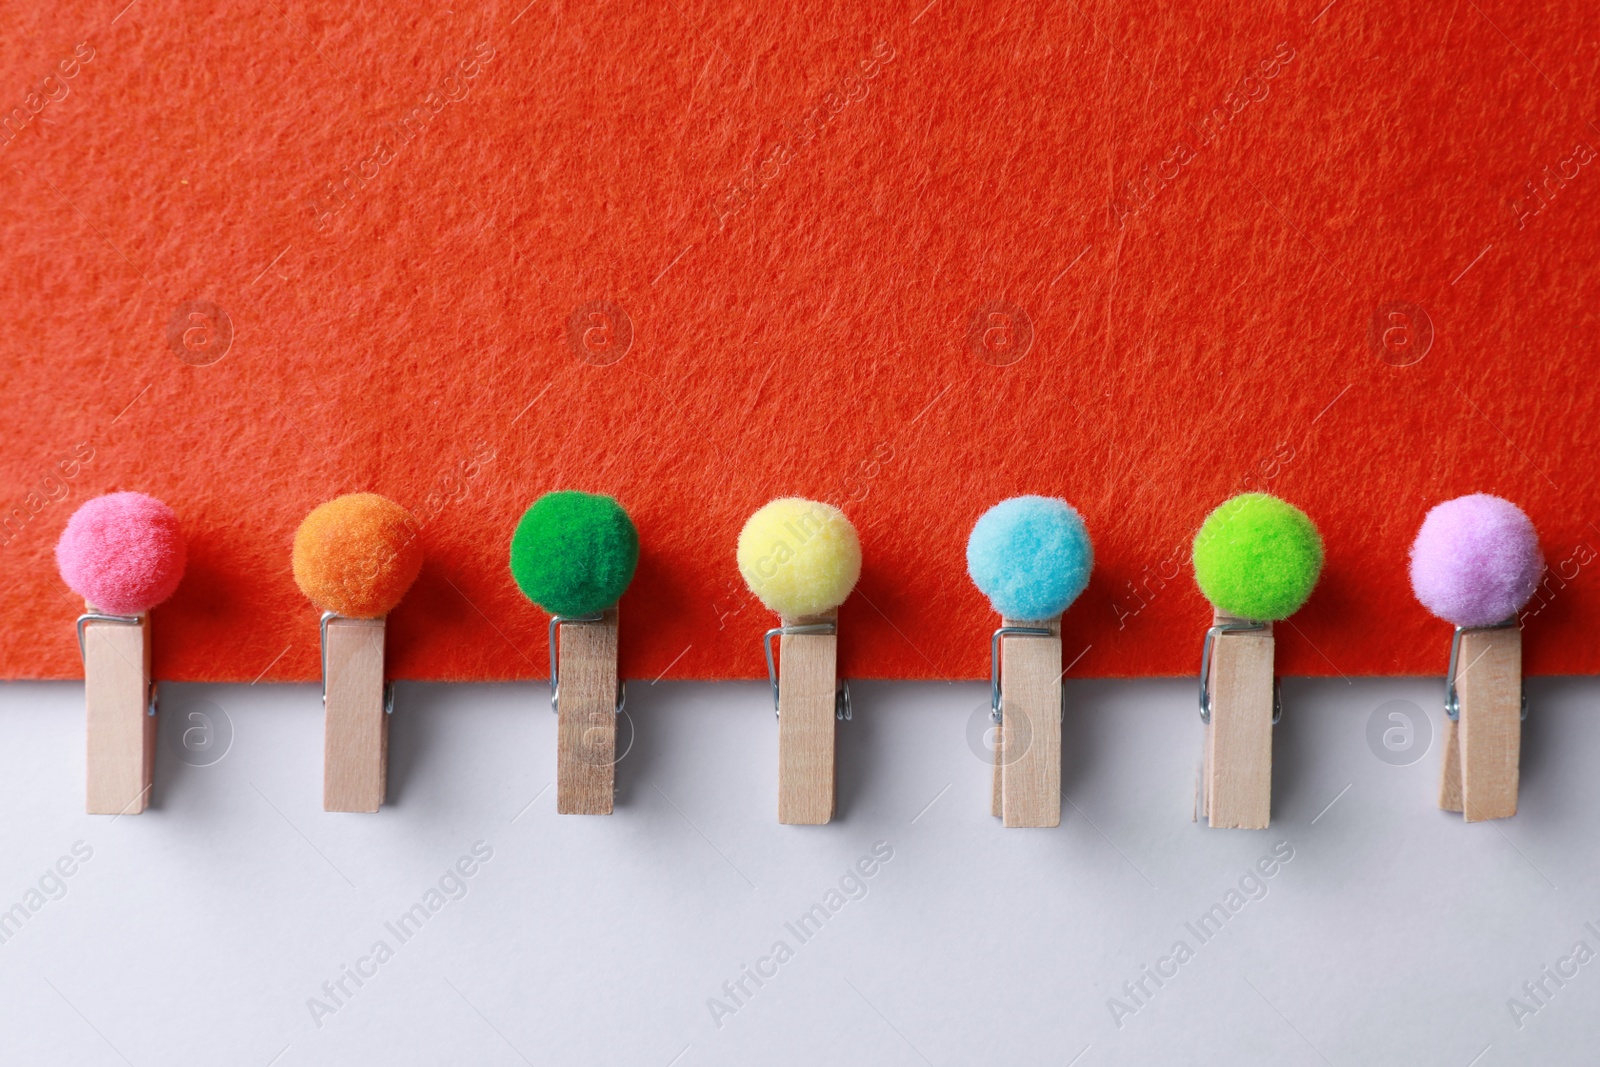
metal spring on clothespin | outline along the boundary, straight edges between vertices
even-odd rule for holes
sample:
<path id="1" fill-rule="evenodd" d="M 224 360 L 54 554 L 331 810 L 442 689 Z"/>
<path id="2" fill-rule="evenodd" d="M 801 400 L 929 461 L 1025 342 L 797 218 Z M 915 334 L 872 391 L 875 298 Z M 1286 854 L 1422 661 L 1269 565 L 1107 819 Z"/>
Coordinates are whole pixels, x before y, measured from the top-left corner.
<path id="1" fill-rule="evenodd" d="M 1456 685 L 1460 645 L 1463 633 L 1471 630 L 1486 631 L 1520 627 L 1520 621 L 1517 616 L 1513 616 L 1500 623 L 1484 627 L 1454 627 L 1446 681 L 1445 711 L 1451 721 L 1459 721 L 1460 701 Z M 1526 721 L 1528 708 L 1526 689 L 1520 693 L 1520 721 Z"/>
<path id="2" fill-rule="evenodd" d="M 327 655 L 327 635 L 329 622 L 349 617 L 331 611 L 326 611 L 321 614 L 319 626 L 322 685 L 322 700 L 325 708 L 327 701 L 328 660 Z M 387 680 L 383 686 L 382 700 L 384 714 L 389 715 L 393 714 L 395 700 L 394 683 Z"/>
<path id="3" fill-rule="evenodd" d="M 1256 622 L 1234 622 L 1214 625 L 1208 629 L 1204 638 L 1199 678 L 1199 712 L 1202 723 L 1210 723 L 1212 704 L 1210 689 L 1210 669 L 1213 647 L 1217 636 L 1222 633 L 1263 631 L 1267 629 L 1266 623 Z M 1282 716 L 1281 680 L 1274 674 L 1273 685 L 1273 708 L 1272 725 L 1278 724 Z"/>
<path id="4" fill-rule="evenodd" d="M 605 616 L 602 612 L 579 616 L 552 616 L 548 628 L 549 669 L 550 675 L 552 711 L 559 713 L 559 669 L 558 646 L 560 625 L 568 623 L 597 623 L 603 621 Z M 619 679 L 614 714 L 619 714 L 623 711 L 626 701 L 626 681 Z"/>
<path id="5" fill-rule="evenodd" d="M 1002 626 L 994 631 L 991 638 L 991 721 L 998 725 L 1003 724 L 1003 707 L 1001 681 L 1001 638 L 1008 636 L 1037 637 L 1049 638 L 1057 636 L 1049 628 Z M 1063 720 L 1066 700 L 1065 677 L 1060 680 L 1060 704 L 1058 710 L 1058 721 Z"/>
<path id="6" fill-rule="evenodd" d="M 81 660 L 87 665 L 87 658 L 84 629 L 87 623 L 99 621 L 133 625 L 139 625 L 145 617 L 144 615 L 122 615 L 94 612 L 88 612 L 77 617 L 76 628 Z M 152 679 L 148 683 L 147 714 L 152 717 L 157 714 L 157 683 Z"/>
<path id="7" fill-rule="evenodd" d="M 772 643 L 775 638 L 787 635 L 837 635 L 837 622 L 782 626 L 765 631 L 763 641 L 765 656 L 774 704 L 775 717 L 779 716 L 780 693 L 778 677 Z M 852 709 L 848 680 L 841 680 L 835 694 L 835 717 L 837 721 L 851 721 Z"/>

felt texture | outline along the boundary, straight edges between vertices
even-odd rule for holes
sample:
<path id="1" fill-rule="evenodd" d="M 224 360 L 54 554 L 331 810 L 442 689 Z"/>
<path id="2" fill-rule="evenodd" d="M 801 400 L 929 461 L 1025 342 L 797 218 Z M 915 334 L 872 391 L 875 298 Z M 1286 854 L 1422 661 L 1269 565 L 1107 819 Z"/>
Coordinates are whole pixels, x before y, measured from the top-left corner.
<path id="1" fill-rule="evenodd" d="M 183 575 L 186 557 L 184 536 L 177 517 L 169 506 L 149 495 L 126 491 L 104 495 L 85 502 L 73 514 L 55 547 L 55 556 L 61 577 L 73 591 L 101 612 L 137 616 L 173 595 Z"/>
<path id="2" fill-rule="evenodd" d="M 552 615 L 589 615 L 615 606 L 633 578 L 639 557 L 639 537 L 631 518 L 616 500 L 607 496 L 574 491 L 559 491 L 545 494 L 526 510 L 516 527 L 510 543 L 510 568 L 514 581 L 527 598 Z"/>
<path id="3" fill-rule="evenodd" d="M 1434 614 L 1458 627 L 1482 627 L 1500 623 L 1520 612 L 1533 596 L 1546 566 L 1533 523 L 1516 505 L 1500 497 L 1478 493 L 1443 502 L 1428 511 L 1411 548 L 1410 579 L 1418 600 Z"/>
<path id="4" fill-rule="evenodd" d="M 411 513 L 395 502 L 375 493 L 346 494 L 316 507 L 304 518 L 293 536 L 292 569 L 295 582 L 306 597 L 323 610 L 355 618 L 374 618 L 386 615 L 398 605 L 418 575 L 423 559 L 423 546 L 417 536 L 418 525 Z"/>
<path id="5" fill-rule="evenodd" d="M 312 507 L 344 492 L 378 491 L 413 511 L 427 555 L 415 585 L 389 617 L 386 668 L 397 679 L 533 679 L 547 674 L 545 623 L 506 575 L 506 537 L 540 493 L 575 485 L 624 500 L 642 536 L 639 570 L 621 602 L 620 670 L 628 678 L 761 678 L 768 612 L 742 582 L 730 547 L 750 513 L 783 493 L 834 503 L 856 524 L 866 564 L 842 615 L 839 669 L 847 678 L 986 678 L 992 610 L 964 573 L 968 533 L 993 502 L 1024 493 L 1069 498 L 1094 532 L 1095 572 L 1063 622 L 1073 676 L 1193 675 L 1208 605 L 1187 575 L 1193 531 L 1216 503 L 1249 489 L 1285 496 L 1317 518 L 1329 550 L 1319 587 L 1275 640 L 1283 675 L 1444 674 L 1450 643 L 1407 587 L 1408 549 L 1431 505 L 1478 490 L 1516 500 L 1538 527 L 1551 566 L 1524 615 L 1524 665 L 1531 675 L 1600 670 L 1600 432 L 1592 364 L 1600 343 L 1600 66 L 1600 7 L 1587 0 L 1390 5 L 1164 0 L 656 3 L 490 0 L 401 13 L 379 4 L 0 0 L 0 115 L 0 228 L 0 406 L 0 678 L 80 677 L 72 621 L 83 605 L 59 580 L 51 552 L 72 511 L 88 497 L 133 486 L 169 502 L 188 536 L 188 576 L 159 608 L 154 670 L 161 680 L 316 681 L 317 624 L 284 561 L 296 525 Z"/>
<path id="6" fill-rule="evenodd" d="M 1201 526 L 1194 541 L 1193 558 L 1196 582 L 1207 599 L 1222 613 L 1247 619 L 1268 621 L 1285 619 L 1301 607 L 1314 589 L 1323 566 L 1323 544 L 1318 530 L 1306 514 L 1289 503 L 1265 493 L 1245 493 L 1232 498 L 1216 508 Z"/>
<path id="7" fill-rule="evenodd" d="M 995 612 L 1013 620 L 1047 620 L 1063 613 L 1086 587 L 1093 567 L 1093 547 L 1080 514 L 1062 499 L 1038 496 L 1019 496 L 1002 501 L 984 513 L 973 528 L 967 544 L 967 570 L 973 582 L 988 598 Z"/>
<path id="8" fill-rule="evenodd" d="M 750 589 L 768 609 L 787 619 L 816 615 L 842 605 L 858 581 L 862 568 L 862 551 L 857 531 L 840 509 L 821 502 L 797 498 L 782 498 L 769 503 L 751 515 L 739 533 L 736 552 L 738 567 Z"/>

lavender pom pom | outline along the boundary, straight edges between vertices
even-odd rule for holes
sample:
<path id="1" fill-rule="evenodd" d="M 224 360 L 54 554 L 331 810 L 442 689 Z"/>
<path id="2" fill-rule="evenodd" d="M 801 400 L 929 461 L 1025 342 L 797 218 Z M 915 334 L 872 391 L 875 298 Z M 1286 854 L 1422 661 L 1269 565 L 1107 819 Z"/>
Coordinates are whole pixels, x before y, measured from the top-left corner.
<path id="1" fill-rule="evenodd" d="M 1488 494 L 1472 494 L 1441 503 L 1428 512 L 1411 550 L 1410 578 L 1417 598 L 1428 610 L 1459 627 L 1493 626 L 1515 615 L 1530 599 L 1544 571 L 1544 562 L 1533 523 L 1520 509 L 1508 501 Z"/>

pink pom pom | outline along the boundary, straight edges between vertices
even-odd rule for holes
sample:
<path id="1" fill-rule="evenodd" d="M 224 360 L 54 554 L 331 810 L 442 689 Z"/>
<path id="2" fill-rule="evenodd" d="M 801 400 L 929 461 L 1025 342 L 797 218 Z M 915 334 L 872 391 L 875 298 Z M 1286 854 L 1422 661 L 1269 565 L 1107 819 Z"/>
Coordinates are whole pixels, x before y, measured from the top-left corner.
<path id="1" fill-rule="evenodd" d="M 1437 616 L 1460 627 L 1490 626 L 1511 618 L 1529 601 L 1544 571 L 1544 562 L 1533 523 L 1517 506 L 1501 498 L 1486 494 L 1472 494 L 1440 503 L 1428 513 L 1411 549 L 1410 577 L 1418 600 Z"/>
<path id="2" fill-rule="evenodd" d="M 56 546 L 58 568 L 67 585 L 102 613 L 137 615 L 169 597 L 180 582 L 186 562 L 186 546 L 176 515 L 166 504 L 151 496 L 134 492 L 118 492 L 88 500 L 74 513 Z"/>

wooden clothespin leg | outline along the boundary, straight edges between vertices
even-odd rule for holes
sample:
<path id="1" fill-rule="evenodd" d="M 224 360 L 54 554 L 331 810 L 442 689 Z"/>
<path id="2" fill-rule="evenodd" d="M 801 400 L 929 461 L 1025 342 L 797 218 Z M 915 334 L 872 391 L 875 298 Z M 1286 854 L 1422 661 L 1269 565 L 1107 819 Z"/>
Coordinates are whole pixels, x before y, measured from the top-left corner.
<path id="1" fill-rule="evenodd" d="M 1266 829 L 1270 819 L 1272 732 L 1275 699 L 1274 638 L 1271 623 L 1256 623 L 1217 614 L 1214 621 L 1208 680 L 1209 714 L 1206 731 L 1203 807 L 1211 827 Z"/>
<path id="2" fill-rule="evenodd" d="M 388 722 L 384 676 L 385 618 L 359 619 L 328 614 L 323 620 L 322 645 L 325 723 L 324 811 L 376 813 L 385 801 Z"/>
<path id="3" fill-rule="evenodd" d="M 837 631 L 827 633 L 783 634 L 780 639 L 780 669 L 778 679 L 779 757 L 779 822 L 783 824 L 814 825 L 829 823 L 834 813 L 836 793 L 835 754 L 837 671 Z M 836 610 L 821 615 L 782 620 L 784 628 L 836 624 Z"/>
<path id="4" fill-rule="evenodd" d="M 91 814 L 139 814 L 147 808 L 152 781 L 156 724 L 153 709 L 148 615 L 125 618 L 89 618 L 98 613 L 91 607 L 80 625 L 85 677 L 87 724 L 87 812 Z"/>
<path id="5" fill-rule="evenodd" d="M 1061 724 L 1062 688 L 1060 617 L 1042 621 L 1003 621 L 1000 670 L 1003 739 L 999 748 L 1000 812 L 1005 827 L 1054 827 L 1060 825 Z M 1005 634 L 1012 629 L 1044 631 L 1040 633 Z"/>
<path id="6" fill-rule="evenodd" d="M 558 725 L 557 807 L 560 814 L 612 814 L 614 807 L 614 778 L 616 721 L 620 706 L 618 674 L 618 610 L 614 607 L 601 613 L 599 621 L 561 621 L 551 626 L 552 641 L 559 635 L 557 703 Z"/>
<path id="7" fill-rule="evenodd" d="M 1448 688 L 1453 686 L 1458 714 L 1455 720 L 1446 717 L 1439 805 L 1443 810 L 1462 811 L 1467 823 L 1515 816 L 1518 798 L 1522 696 L 1520 626 L 1511 626 L 1458 629 Z"/>

